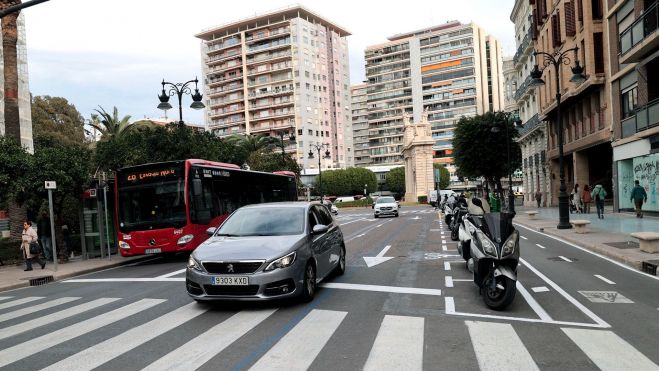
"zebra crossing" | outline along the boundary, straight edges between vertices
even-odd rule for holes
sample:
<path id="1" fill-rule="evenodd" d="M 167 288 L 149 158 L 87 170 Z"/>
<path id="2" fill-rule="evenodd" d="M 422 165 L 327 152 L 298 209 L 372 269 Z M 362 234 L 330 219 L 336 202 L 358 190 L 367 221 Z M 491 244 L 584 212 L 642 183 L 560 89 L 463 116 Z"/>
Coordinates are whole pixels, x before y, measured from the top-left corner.
<path id="1" fill-rule="evenodd" d="M 47 350 L 59 357 L 43 370 L 91 370 L 139 351 L 139 347 L 161 338 L 172 346 L 157 354 L 148 365 L 134 368 L 146 370 L 189 370 L 201 368 L 226 368 L 234 365 L 222 364 L 223 352 L 245 337 L 267 337 L 259 330 L 260 326 L 280 323 L 281 308 L 262 308 L 238 310 L 230 313 L 214 310 L 212 306 L 194 303 L 166 307 L 167 311 L 156 310 L 167 303 L 166 299 L 139 299 L 99 298 L 88 300 L 78 297 L 47 298 L 43 297 L 12 298 L 3 296 L 0 317 L 0 368 L 25 369 L 21 361 Z M 538 326 L 537 332 L 545 330 L 550 326 L 469 320 L 448 316 L 423 317 L 403 315 L 382 314 L 377 329 L 372 335 L 364 334 L 370 345 L 362 363 L 353 368 L 368 370 L 404 370 L 443 369 L 441 364 L 428 364 L 433 348 L 427 345 L 431 336 L 463 336 L 471 346 L 470 352 L 481 370 L 521 369 L 528 370 L 540 369 L 537 359 L 544 349 L 525 345 L 515 326 Z M 341 327 L 353 326 L 359 314 L 337 310 L 313 308 L 303 309 L 299 320 L 245 367 L 251 370 L 307 370 L 321 354 L 332 350 L 332 344 L 361 339 L 340 339 Z M 557 333 L 562 341 L 551 345 L 567 352 L 579 352 L 601 370 L 659 370 L 656 363 L 610 329 L 587 329 L 561 326 Z M 97 336 L 110 326 L 137 315 L 152 317 L 141 324 L 107 338 Z M 429 331 L 429 322 L 453 321 L 463 325 L 461 334 L 452 333 L 448 335 Z M 196 321 L 212 325 L 190 338 L 182 335 L 182 328 Z M 79 322 L 61 321 L 79 314 Z M 447 339 L 442 343 L 451 344 L 455 339 Z M 44 310 L 49 314 L 37 317 Z"/>

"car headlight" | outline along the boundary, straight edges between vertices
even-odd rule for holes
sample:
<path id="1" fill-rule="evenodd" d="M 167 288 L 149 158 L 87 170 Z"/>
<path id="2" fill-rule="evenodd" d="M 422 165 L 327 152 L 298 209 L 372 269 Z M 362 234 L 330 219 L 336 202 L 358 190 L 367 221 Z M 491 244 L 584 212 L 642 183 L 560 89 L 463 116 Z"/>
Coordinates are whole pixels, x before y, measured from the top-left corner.
<path id="1" fill-rule="evenodd" d="M 120 249 L 130 249 L 130 245 L 124 241 L 119 241 L 119 245 L 118 243 Z"/>
<path id="2" fill-rule="evenodd" d="M 194 255 L 190 255 L 187 265 L 188 268 L 193 269 L 198 271 L 202 271 L 200 264 L 197 261 L 193 256 Z"/>
<path id="3" fill-rule="evenodd" d="M 518 241 L 518 231 L 515 230 L 511 235 L 506 241 L 503 246 L 502 251 L 502 256 L 506 256 L 512 254 L 515 250 L 515 246 L 517 245 Z"/>
<path id="4" fill-rule="evenodd" d="M 495 257 L 497 256 L 496 252 L 496 248 L 494 244 L 490 241 L 484 233 L 479 230 L 476 232 L 485 253 Z"/>
<path id="5" fill-rule="evenodd" d="M 268 264 L 264 270 L 265 271 L 269 271 L 273 270 L 277 268 L 284 268 L 289 266 L 292 265 L 295 260 L 296 256 L 296 252 L 293 252 L 283 257 L 279 258 Z"/>
<path id="6" fill-rule="evenodd" d="M 191 234 L 187 234 L 179 238 L 177 242 L 178 245 L 183 245 L 191 241 L 194 237 L 195 236 Z"/>

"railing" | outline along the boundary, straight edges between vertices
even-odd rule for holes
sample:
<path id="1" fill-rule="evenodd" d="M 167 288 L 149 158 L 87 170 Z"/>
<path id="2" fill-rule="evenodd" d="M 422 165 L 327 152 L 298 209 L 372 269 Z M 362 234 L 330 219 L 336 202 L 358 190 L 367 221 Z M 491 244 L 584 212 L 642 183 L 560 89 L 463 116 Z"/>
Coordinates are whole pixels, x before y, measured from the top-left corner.
<path id="1" fill-rule="evenodd" d="M 521 137 L 534 130 L 542 124 L 542 121 L 540 121 L 537 113 L 524 123 L 522 128 L 518 129 L 519 136 Z"/>
<path id="2" fill-rule="evenodd" d="M 292 93 L 294 89 L 290 88 L 277 88 L 279 89 L 270 90 L 263 92 L 259 91 L 255 92 L 250 92 L 248 95 L 250 98 L 257 97 L 267 96 L 276 94 L 287 93 Z"/>
<path id="3" fill-rule="evenodd" d="M 518 101 L 526 92 L 530 86 L 531 78 L 530 74 L 515 92 L 513 97 L 515 101 Z"/>
<path id="4" fill-rule="evenodd" d="M 285 29 L 279 29 L 269 30 L 269 32 L 260 36 L 248 36 L 244 39 L 247 41 L 254 41 L 283 34 L 290 33 L 290 28 L 288 27 L 283 28 Z"/>
<path id="5" fill-rule="evenodd" d="M 637 108 L 634 115 L 626 118 L 621 121 L 622 129 L 622 136 L 623 138 L 631 136 L 638 132 L 654 127 L 659 125 L 659 97 L 642 107 Z"/>
<path id="6" fill-rule="evenodd" d="M 240 52 L 236 52 L 234 53 L 225 53 L 220 55 L 212 56 L 214 57 L 209 57 L 206 59 L 206 63 L 213 63 L 234 58 L 241 57 L 242 54 Z"/>
<path id="7" fill-rule="evenodd" d="M 286 38 L 288 39 L 284 39 L 281 41 L 275 41 L 265 44 L 248 47 L 247 51 L 248 53 L 255 52 L 267 49 L 272 48 L 290 45 L 290 39 Z"/>
<path id="8" fill-rule="evenodd" d="M 282 99 L 284 100 L 274 101 L 270 101 L 266 103 L 256 104 L 250 104 L 249 107 L 251 109 L 256 109 L 264 107 L 276 106 L 279 105 L 290 104 L 294 102 L 292 99 Z"/>
<path id="9" fill-rule="evenodd" d="M 254 69 L 248 70 L 248 75 L 255 75 L 265 73 L 278 71 L 292 68 L 293 64 L 287 62 L 282 65 L 273 65 L 267 66 L 267 68 L 259 70 L 260 69 Z"/>
<path id="10" fill-rule="evenodd" d="M 232 38 L 225 41 L 221 43 L 217 43 L 212 45 L 208 47 L 208 52 L 212 52 L 240 44 L 240 39 L 236 38 Z"/>
<path id="11" fill-rule="evenodd" d="M 220 82 L 235 80 L 235 79 L 242 78 L 243 74 L 238 74 L 230 76 L 225 76 L 213 78 L 209 78 L 209 84 L 214 84 Z"/>
<path id="12" fill-rule="evenodd" d="M 630 50 L 648 36 L 657 30 L 659 26 L 659 1 L 655 1 L 655 3 L 643 11 L 645 12 L 629 27 L 620 33 L 620 50 L 621 54 L 624 54 Z"/>
<path id="13" fill-rule="evenodd" d="M 268 60 L 291 55 L 291 51 L 281 51 L 283 52 L 271 53 L 263 54 L 256 56 L 258 57 L 251 58 L 247 58 L 246 64 L 249 64 L 266 60 Z"/>
<path id="14" fill-rule="evenodd" d="M 528 47 L 530 45 L 532 37 L 532 31 L 530 28 L 529 30 L 526 34 L 517 50 L 517 51 L 513 58 L 513 63 L 516 67 L 518 63 Z"/>
<path id="15" fill-rule="evenodd" d="M 217 88 L 212 88 L 209 90 L 209 94 L 214 94 L 228 92 L 243 89 L 244 86 L 241 84 L 233 86 L 231 85 L 225 85 L 221 87 Z"/>
<path id="16" fill-rule="evenodd" d="M 279 82 L 282 81 L 292 80 L 293 78 L 292 74 L 289 75 L 291 76 L 287 75 L 285 76 L 268 79 L 267 81 L 261 81 L 257 80 L 255 81 L 248 81 L 248 86 L 253 86 L 266 84 Z"/>

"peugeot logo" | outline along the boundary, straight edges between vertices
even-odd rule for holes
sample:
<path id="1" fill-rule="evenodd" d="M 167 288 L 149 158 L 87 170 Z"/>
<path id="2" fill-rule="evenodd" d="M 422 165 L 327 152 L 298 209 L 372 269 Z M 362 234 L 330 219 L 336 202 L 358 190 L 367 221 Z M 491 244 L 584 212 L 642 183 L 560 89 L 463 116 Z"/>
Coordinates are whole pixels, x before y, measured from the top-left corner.
<path id="1" fill-rule="evenodd" d="M 154 246 L 155 246 L 156 242 L 155 239 L 150 239 L 149 241 L 149 245 Z"/>
<path id="2" fill-rule="evenodd" d="M 227 273 L 234 273 L 234 268 L 233 264 L 228 264 L 227 267 Z"/>

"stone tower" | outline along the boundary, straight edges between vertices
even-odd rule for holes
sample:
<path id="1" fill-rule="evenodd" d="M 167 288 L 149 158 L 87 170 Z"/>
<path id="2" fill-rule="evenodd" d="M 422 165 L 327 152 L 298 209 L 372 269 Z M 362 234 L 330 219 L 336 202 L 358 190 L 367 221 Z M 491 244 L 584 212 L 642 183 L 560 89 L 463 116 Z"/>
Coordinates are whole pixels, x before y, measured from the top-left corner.
<path id="1" fill-rule="evenodd" d="M 410 123 L 409 116 L 406 112 L 404 116 L 404 143 L 402 151 L 405 167 L 405 181 L 406 185 L 405 202 L 416 202 L 419 196 L 428 195 L 429 191 L 434 189 L 433 160 L 433 151 L 432 147 L 434 143 L 431 132 L 431 127 L 428 121 L 428 112 L 424 111 L 420 123 Z"/>

